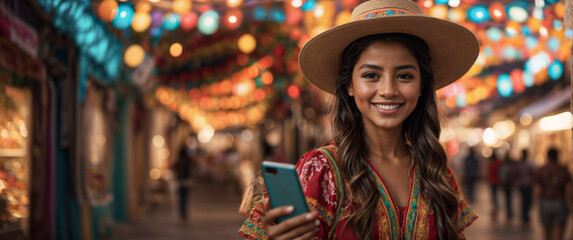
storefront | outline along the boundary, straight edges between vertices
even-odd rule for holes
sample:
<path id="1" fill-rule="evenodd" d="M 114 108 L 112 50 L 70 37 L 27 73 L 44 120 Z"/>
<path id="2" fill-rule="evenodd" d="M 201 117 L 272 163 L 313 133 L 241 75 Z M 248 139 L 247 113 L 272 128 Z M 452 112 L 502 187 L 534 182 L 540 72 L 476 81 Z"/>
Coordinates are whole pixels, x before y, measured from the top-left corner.
<path id="1" fill-rule="evenodd" d="M 21 234 L 27 235 L 30 228 L 30 203 L 31 191 L 30 184 L 31 178 L 30 133 L 32 122 L 32 95 L 30 89 L 26 87 L 21 87 L 5 84 L 12 82 L 6 78 L 7 70 L 0 70 L 3 77 L 0 80 L 0 238 L 8 238 L 13 239 Z"/>
<path id="2" fill-rule="evenodd" d="M 32 230 L 37 224 L 37 220 L 43 216 L 45 203 L 41 201 L 44 194 L 44 189 L 40 187 L 43 175 L 37 175 L 38 170 L 37 160 L 33 154 L 34 142 L 42 133 L 34 128 L 42 122 L 37 111 L 42 99 L 37 90 L 45 81 L 45 67 L 37 55 L 39 39 L 37 29 L 33 28 L 29 22 L 35 22 L 32 11 L 26 8 L 22 9 L 23 5 L 0 1 L 0 239 L 25 239 L 30 237 Z"/>

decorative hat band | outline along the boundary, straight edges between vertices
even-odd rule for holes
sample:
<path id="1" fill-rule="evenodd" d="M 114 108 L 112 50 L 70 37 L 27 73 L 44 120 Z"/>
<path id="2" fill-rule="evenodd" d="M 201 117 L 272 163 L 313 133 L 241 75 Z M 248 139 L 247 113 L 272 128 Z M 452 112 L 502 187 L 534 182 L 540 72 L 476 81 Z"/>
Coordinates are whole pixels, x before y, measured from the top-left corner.
<path id="1" fill-rule="evenodd" d="M 399 15 L 417 15 L 414 13 L 403 9 L 395 8 L 387 8 L 383 9 L 379 9 L 366 12 L 358 16 L 355 20 L 360 20 L 372 18 L 386 17 L 390 16 Z"/>

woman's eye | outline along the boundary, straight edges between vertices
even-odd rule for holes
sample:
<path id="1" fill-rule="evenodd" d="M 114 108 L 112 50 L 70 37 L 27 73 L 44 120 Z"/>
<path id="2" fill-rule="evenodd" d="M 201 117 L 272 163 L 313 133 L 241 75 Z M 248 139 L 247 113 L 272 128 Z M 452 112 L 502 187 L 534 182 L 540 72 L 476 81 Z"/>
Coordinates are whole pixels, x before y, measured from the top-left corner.
<path id="1" fill-rule="evenodd" d="M 402 79 L 412 79 L 413 77 L 413 75 L 405 73 L 401 73 L 403 74 L 399 74 L 397 77 L 397 78 Z"/>
<path id="2" fill-rule="evenodd" d="M 370 72 L 366 73 L 361 76 L 364 78 L 370 79 L 374 79 L 378 77 L 378 75 L 374 73 Z"/>

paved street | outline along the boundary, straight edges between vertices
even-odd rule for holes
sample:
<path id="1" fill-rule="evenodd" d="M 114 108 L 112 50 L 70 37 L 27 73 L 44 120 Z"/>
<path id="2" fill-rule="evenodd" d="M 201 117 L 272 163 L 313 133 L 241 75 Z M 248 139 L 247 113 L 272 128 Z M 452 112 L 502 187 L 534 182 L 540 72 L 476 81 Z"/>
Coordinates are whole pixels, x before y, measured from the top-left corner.
<path id="1" fill-rule="evenodd" d="M 137 219 L 127 224 L 120 224 L 115 227 L 112 238 L 114 240 L 183 240 L 231 239 L 241 239 L 237 232 L 245 218 L 237 212 L 241 199 L 239 195 L 232 186 L 219 183 L 207 184 L 203 183 L 195 185 L 191 193 L 190 210 L 190 219 L 183 223 L 178 217 L 177 212 L 177 206 L 175 202 L 175 194 L 172 197 L 173 202 L 168 205 L 162 205 L 150 211 L 145 217 Z"/>
<path id="2" fill-rule="evenodd" d="M 244 218 L 236 212 L 240 202 L 240 197 L 233 188 L 222 183 L 203 183 L 195 186 L 191 199 L 191 217 L 189 221 L 183 223 L 177 218 L 175 205 L 173 202 L 170 206 L 161 206 L 144 217 L 133 221 L 128 224 L 120 224 L 115 227 L 112 240 L 162 240 L 195 239 L 199 240 L 208 239 L 240 239 L 239 235 L 236 233 Z M 491 240 L 535 240 L 542 239 L 542 229 L 538 220 L 538 213 L 535 206 L 531 213 L 531 222 L 527 225 L 522 225 L 519 220 L 519 196 L 515 193 L 514 213 L 516 217 L 509 222 L 501 212 L 495 222 L 489 214 L 491 209 L 489 205 L 489 188 L 483 182 L 477 185 L 477 199 L 472 205 L 481 217 L 465 231 L 468 239 Z M 566 239 L 571 239 L 571 221 L 569 221 Z M 504 199 L 500 191 L 500 201 Z"/>

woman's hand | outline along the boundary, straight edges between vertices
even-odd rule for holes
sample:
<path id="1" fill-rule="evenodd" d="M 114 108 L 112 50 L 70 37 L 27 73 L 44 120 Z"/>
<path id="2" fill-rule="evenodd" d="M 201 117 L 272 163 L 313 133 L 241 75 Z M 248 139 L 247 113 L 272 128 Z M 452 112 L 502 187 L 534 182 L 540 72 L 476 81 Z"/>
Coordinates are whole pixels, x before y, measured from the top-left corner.
<path id="1" fill-rule="evenodd" d="M 271 209 L 268 197 L 264 202 L 265 216 L 263 220 L 264 226 L 269 239 L 275 239 L 279 240 L 286 239 L 311 239 L 319 230 L 320 222 L 312 212 L 308 212 L 288 219 L 278 223 L 276 221 L 278 217 L 292 213 L 294 209 L 292 206 L 284 206 Z"/>

